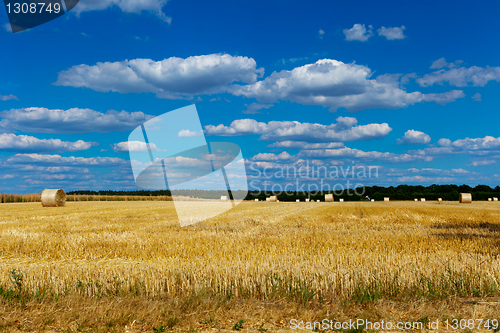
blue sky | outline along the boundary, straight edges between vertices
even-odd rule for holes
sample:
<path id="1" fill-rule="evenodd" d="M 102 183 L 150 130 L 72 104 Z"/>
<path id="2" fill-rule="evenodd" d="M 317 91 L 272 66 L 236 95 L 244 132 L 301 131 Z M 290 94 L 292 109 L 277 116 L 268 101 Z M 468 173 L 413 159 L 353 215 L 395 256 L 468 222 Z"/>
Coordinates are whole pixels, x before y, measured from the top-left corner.
<path id="1" fill-rule="evenodd" d="M 500 178 L 499 87 L 500 75 L 498 14 L 500 3 L 492 1 L 475 4 L 453 1 L 386 2 L 276 1 L 224 1 L 212 2 L 169 0 L 82 0 L 73 11 L 62 17 L 24 32 L 14 34 L 9 31 L 6 10 L 0 8 L 0 113 L 0 192 L 15 193 L 39 192 L 42 188 L 136 190 L 126 142 L 131 131 L 148 119 L 178 108 L 195 104 L 208 141 L 234 142 L 240 146 L 250 177 L 265 167 L 272 171 L 288 166 L 323 166 L 327 167 L 378 166 L 378 177 L 355 181 L 367 185 L 429 184 L 442 183 L 498 185 Z M 271 176 L 270 183 L 285 183 L 293 180 Z M 310 175 L 299 182 L 318 182 L 318 177 Z M 345 183 L 346 177 L 326 181 Z"/>

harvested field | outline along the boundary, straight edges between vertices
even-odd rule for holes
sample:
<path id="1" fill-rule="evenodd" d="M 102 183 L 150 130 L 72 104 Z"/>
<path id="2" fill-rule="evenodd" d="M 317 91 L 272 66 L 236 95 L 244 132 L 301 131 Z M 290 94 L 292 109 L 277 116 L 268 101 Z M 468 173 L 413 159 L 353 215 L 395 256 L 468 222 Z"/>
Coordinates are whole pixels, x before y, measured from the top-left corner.
<path id="1" fill-rule="evenodd" d="M 301 203 L 245 202 L 218 217 L 184 228 L 179 227 L 172 201 L 149 201 L 145 202 L 67 202 L 66 207 L 44 208 L 38 203 L 0 204 L 0 302 L 5 311 L 0 320 L 1 329 L 72 331 L 96 330 L 105 331 L 236 329 L 263 330 L 287 329 L 292 318 L 304 321 L 367 318 L 375 320 L 443 320 L 453 318 L 498 318 L 500 311 L 497 301 L 500 295 L 500 205 L 492 202 L 474 202 L 468 205 L 446 202 L 385 202 Z"/>

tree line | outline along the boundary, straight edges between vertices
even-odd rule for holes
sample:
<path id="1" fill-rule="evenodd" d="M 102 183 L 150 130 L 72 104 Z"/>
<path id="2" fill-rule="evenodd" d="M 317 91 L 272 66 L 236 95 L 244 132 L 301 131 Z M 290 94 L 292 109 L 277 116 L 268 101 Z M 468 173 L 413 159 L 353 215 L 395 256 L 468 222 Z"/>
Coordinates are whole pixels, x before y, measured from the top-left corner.
<path id="1" fill-rule="evenodd" d="M 373 199 L 379 201 L 388 196 L 391 200 L 410 200 L 424 198 L 427 200 L 436 200 L 441 197 L 444 201 L 458 201 L 460 193 L 471 193 L 474 200 L 486 200 L 493 197 L 500 197 L 500 185 L 493 188 L 487 185 L 478 185 L 474 187 L 467 185 L 453 185 L 455 184 L 441 185 L 434 184 L 429 186 L 415 185 L 402 185 L 386 187 L 376 186 L 366 186 L 361 188 L 346 190 L 339 192 L 274 192 L 252 191 L 247 194 L 245 200 L 251 200 L 258 199 L 263 202 L 267 197 L 275 194 L 280 201 L 295 201 L 297 198 L 303 201 L 307 198 L 314 200 L 324 200 L 324 194 L 330 193 L 334 195 L 335 200 L 342 198 L 346 201 L 357 201 Z M 113 191 L 109 190 L 101 191 L 83 191 L 71 191 L 66 194 L 72 195 L 131 196 L 171 196 L 170 190 L 163 190 Z M 195 197 L 207 199 L 219 199 L 222 195 L 227 195 L 227 191 L 187 190 L 176 190 L 174 194 L 190 197 Z M 230 196 L 235 196 L 239 198 L 244 195 L 244 191 L 230 191 Z"/>

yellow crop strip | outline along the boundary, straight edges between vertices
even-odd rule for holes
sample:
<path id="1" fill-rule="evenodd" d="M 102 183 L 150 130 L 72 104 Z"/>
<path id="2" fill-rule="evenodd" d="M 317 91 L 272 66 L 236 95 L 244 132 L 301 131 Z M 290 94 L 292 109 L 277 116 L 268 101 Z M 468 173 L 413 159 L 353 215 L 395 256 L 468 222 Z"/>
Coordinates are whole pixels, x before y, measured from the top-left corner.
<path id="1" fill-rule="evenodd" d="M 182 297 L 201 289 L 234 297 L 264 299 L 286 296 L 296 301 L 307 301 L 311 299 L 358 299 L 362 301 L 380 298 L 402 298 L 418 295 L 425 297 L 470 296 L 490 296 L 496 293 L 500 275 L 500 209 L 490 203 L 476 203 L 469 205 L 403 202 L 379 203 L 282 203 L 246 202 L 223 215 L 183 229 L 178 225 L 172 202 L 69 202 L 64 208 L 44 208 L 38 203 L 10 204 L 0 205 L 0 285 L 10 286 L 13 268 L 24 275 L 23 291 L 49 290 L 55 294 L 75 293 L 91 296 L 112 293 L 124 294 L 131 292 L 152 296 Z"/>

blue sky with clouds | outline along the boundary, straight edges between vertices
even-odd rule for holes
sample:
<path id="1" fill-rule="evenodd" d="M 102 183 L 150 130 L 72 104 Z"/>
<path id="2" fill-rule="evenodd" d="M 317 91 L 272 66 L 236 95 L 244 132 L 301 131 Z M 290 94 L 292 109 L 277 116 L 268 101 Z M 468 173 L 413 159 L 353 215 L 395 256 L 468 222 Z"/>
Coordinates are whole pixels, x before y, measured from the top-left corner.
<path id="1" fill-rule="evenodd" d="M 81 0 L 75 9 L 63 17 L 21 33 L 10 33 L 6 11 L 0 7 L 0 160 L 0 192 L 19 193 L 37 192 L 46 187 L 60 187 L 66 190 L 85 189 L 136 189 L 127 149 L 141 149 L 126 144 L 130 132 L 145 121 L 174 109 L 195 104 L 208 141 L 228 141 L 240 145 L 250 176 L 263 169 L 276 170 L 283 166 L 378 166 L 378 178 L 362 180 L 367 185 L 455 183 L 499 185 L 500 176 L 499 87 L 500 75 L 498 13 L 500 4 L 494 0 L 474 4 L 460 1 L 420 2 L 247 1 L 115 0 Z M 303 182 L 319 180 L 310 174 Z"/>

